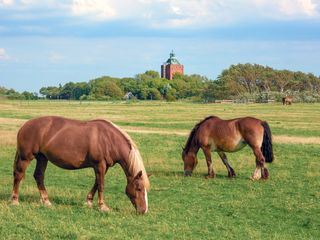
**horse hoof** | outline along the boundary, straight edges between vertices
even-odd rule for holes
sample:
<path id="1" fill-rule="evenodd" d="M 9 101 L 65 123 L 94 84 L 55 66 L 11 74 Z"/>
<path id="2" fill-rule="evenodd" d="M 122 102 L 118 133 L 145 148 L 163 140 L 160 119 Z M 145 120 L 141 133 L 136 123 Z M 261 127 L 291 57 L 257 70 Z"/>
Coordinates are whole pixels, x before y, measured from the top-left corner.
<path id="1" fill-rule="evenodd" d="M 215 178 L 215 175 L 213 174 L 209 174 L 205 176 L 206 179 Z"/>
<path id="2" fill-rule="evenodd" d="M 20 205 L 19 204 L 19 201 L 17 200 L 12 200 L 11 203 L 11 205 L 16 206 Z"/>
<path id="3" fill-rule="evenodd" d="M 265 168 L 261 170 L 262 179 L 267 180 L 269 177 L 269 172 L 267 168 Z"/>
<path id="4" fill-rule="evenodd" d="M 92 208 L 93 206 L 93 202 L 91 201 L 87 201 L 84 203 L 87 207 Z"/>
<path id="5" fill-rule="evenodd" d="M 261 179 L 253 176 L 249 178 L 251 179 L 249 180 L 256 181 L 258 180 Z"/>
<path id="6" fill-rule="evenodd" d="M 228 173 L 228 177 L 231 178 L 237 177 L 236 176 L 236 174 L 234 173 Z"/>
<path id="7" fill-rule="evenodd" d="M 52 205 L 50 201 L 48 200 L 46 200 L 40 199 L 41 204 L 42 204 L 46 207 L 51 207 Z"/>
<path id="8" fill-rule="evenodd" d="M 111 211 L 109 207 L 105 205 L 101 205 L 103 206 L 100 206 L 99 210 L 102 212 L 110 212 Z"/>

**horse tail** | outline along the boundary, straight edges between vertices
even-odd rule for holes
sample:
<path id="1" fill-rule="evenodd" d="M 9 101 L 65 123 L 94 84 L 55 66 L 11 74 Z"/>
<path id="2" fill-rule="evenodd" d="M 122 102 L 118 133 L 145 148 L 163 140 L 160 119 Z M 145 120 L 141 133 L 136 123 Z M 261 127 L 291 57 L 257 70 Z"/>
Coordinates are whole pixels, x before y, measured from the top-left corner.
<path id="1" fill-rule="evenodd" d="M 262 153 L 265 158 L 266 162 L 270 163 L 273 162 L 274 158 L 273 150 L 272 137 L 271 131 L 268 123 L 264 121 L 264 122 L 261 123 L 264 129 L 263 142 L 261 148 Z"/>

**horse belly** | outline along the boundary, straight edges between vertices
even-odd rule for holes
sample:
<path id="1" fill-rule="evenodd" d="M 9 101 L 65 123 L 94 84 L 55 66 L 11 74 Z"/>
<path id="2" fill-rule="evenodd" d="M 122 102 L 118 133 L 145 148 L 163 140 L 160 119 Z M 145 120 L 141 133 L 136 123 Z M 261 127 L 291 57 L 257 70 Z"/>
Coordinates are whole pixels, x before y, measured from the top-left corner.
<path id="1" fill-rule="evenodd" d="M 67 169 L 75 169 L 82 168 L 90 166 L 89 162 L 87 158 L 88 152 L 88 146 L 84 140 L 84 136 L 77 136 L 72 138 L 70 137 L 65 138 L 64 136 L 68 135 L 68 132 L 64 132 L 64 134 L 61 134 L 51 141 L 42 149 L 42 153 L 48 158 L 48 160 L 57 166 Z"/>
<path id="2" fill-rule="evenodd" d="M 218 144 L 213 144 L 212 146 L 212 150 L 214 151 L 231 152 L 236 152 L 240 150 L 246 146 L 247 144 L 244 140 L 244 139 L 240 138 L 242 139 L 236 140 L 231 140 L 223 142 L 221 142 Z"/>
<path id="3" fill-rule="evenodd" d="M 52 152 L 49 151 L 45 153 L 45 155 L 48 159 L 51 162 L 55 165 L 61 168 L 68 169 L 76 169 L 83 168 L 91 166 L 87 160 L 86 161 L 85 156 L 81 156 L 80 154 L 64 153 L 66 154 L 54 152 Z"/>
<path id="4" fill-rule="evenodd" d="M 235 152 L 240 150 L 244 148 L 247 144 L 243 139 L 237 143 L 234 148 L 231 152 Z"/>

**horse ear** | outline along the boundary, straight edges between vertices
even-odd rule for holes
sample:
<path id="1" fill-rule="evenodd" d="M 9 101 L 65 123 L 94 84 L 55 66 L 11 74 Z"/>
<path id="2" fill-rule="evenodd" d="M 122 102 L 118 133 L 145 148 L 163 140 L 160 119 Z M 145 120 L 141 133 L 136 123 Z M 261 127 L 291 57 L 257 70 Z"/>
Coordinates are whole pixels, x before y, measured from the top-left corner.
<path id="1" fill-rule="evenodd" d="M 138 179 L 142 177 L 142 171 L 141 169 L 135 177 L 135 179 Z"/>

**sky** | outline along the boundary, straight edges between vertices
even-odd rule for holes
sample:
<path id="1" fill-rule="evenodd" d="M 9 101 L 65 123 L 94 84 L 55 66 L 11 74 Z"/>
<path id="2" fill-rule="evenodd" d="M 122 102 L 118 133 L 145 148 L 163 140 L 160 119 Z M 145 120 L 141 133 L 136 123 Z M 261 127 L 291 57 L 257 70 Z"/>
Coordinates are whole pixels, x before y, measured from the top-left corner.
<path id="1" fill-rule="evenodd" d="M 225 69 L 232 64 L 245 63 L 255 63 L 279 69 L 308 72 L 320 76 L 320 0 L 59 0 L 0 0 L 0 86 L 17 90 L 37 92 L 43 86 L 56 86 L 71 81 L 75 82 L 86 81 L 102 76 L 125 77 L 132 77 L 147 70 L 160 71 L 161 64 L 167 60 L 171 51 L 175 52 L 177 58 L 184 66 L 186 74 L 200 74 L 214 80 Z"/>

